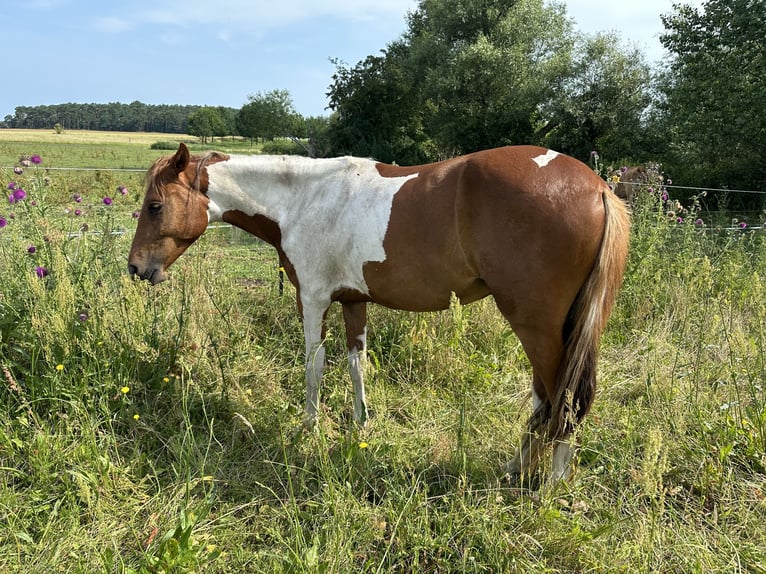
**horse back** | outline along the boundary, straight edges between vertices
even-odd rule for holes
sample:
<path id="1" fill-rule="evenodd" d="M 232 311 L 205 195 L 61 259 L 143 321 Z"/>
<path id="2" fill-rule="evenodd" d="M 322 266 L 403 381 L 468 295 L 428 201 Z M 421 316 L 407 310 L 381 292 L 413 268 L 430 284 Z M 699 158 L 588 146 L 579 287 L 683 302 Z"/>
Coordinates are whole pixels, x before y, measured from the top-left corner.
<path id="1" fill-rule="evenodd" d="M 385 261 L 365 264 L 364 274 L 373 301 L 396 308 L 415 310 L 433 310 L 447 307 L 453 291 L 464 302 L 470 302 L 502 289 L 527 289 L 546 282 L 559 282 L 565 277 L 579 284 L 570 288 L 572 298 L 594 264 L 604 227 L 603 192 L 609 189 L 594 172 L 577 160 L 533 146 L 516 146 L 484 151 L 429 165 L 410 167 L 378 165 L 378 171 L 384 177 L 398 177 L 415 173 L 394 196 L 389 224 L 384 240 Z"/>

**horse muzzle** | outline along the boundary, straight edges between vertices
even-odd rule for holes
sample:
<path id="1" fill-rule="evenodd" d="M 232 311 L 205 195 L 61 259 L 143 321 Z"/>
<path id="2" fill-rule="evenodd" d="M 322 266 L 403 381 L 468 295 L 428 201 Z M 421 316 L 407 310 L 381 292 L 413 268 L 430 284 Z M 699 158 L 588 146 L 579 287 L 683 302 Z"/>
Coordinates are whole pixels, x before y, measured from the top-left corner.
<path id="1" fill-rule="evenodd" d="M 132 279 L 147 280 L 153 285 L 155 285 L 166 280 L 167 279 L 167 275 L 165 271 L 157 267 L 140 270 L 135 264 L 128 264 L 128 272 Z"/>

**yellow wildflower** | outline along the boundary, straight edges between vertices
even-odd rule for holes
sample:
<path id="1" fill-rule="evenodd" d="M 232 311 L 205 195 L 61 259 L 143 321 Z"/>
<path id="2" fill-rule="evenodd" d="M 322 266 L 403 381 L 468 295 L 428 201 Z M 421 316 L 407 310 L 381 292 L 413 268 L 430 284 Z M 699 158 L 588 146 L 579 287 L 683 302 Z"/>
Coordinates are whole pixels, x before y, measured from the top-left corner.
<path id="1" fill-rule="evenodd" d="M 140 419 L 140 415 L 137 413 L 133 415 L 133 419 L 137 421 Z"/>
<path id="2" fill-rule="evenodd" d="M 64 369 L 64 365 L 62 364 L 58 364 L 55 368 L 56 370 L 60 372 L 61 371 Z"/>
<path id="3" fill-rule="evenodd" d="M 127 386 L 123 386 L 122 388 L 121 386 L 120 392 L 123 394 L 127 394 L 130 390 L 131 389 Z"/>
<path id="4" fill-rule="evenodd" d="M 369 446 L 368 443 L 363 441 L 358 444 L 358 447 L 361 449 L 365 449 Z"/>

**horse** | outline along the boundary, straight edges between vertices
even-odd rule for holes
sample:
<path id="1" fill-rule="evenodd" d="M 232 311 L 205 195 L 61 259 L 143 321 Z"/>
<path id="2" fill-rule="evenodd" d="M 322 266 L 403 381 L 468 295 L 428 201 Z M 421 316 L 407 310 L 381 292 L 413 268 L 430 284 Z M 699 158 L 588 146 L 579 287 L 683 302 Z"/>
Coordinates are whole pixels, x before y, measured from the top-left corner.
<path id="1" fill-rule="evenodd" d="M 625 167 L 614 171 L 612 175 L 612 180 L 616 180 L 616 185 L 613 190 L 617 196 L 625 201 L 628 205 L 632 205 L 639 186 L 647 182 L 650 176 L 645 166 L 633 166 L 631 167 Z"/>
<path id="2" fill-rule="evenodd" d="M 147 171 L 145 195 L 128 259 L 129 275 L 156 284 L 168 278 L 167 268 L 213 223 L 223 220 L 273 245 L 295 291 L 305 337 L 305 423 L 312 424 L 317 416 L 320 384 L 325 361 L 325 316 L 332 302 L 340 302 L 344 321 L 349 369 L 354 391 L 353 420 L 363 426 L 368 417 L 363 376 L 367 333 L 367 303 L 375 303 L 394 309 L 423 312 L 447 309 L 453 296 L 465 305 L 491 295 L 498 309 L 518 337 L 531 364 L 533 411 L 522 439 L 506 470 L 512 476 L 533 476 L 544 453 L 552 449 L 549 480 L 569 479 L 572 471 L 573 431 L 588 413 L 594 399 L 599 341 L 622 282 L 629 241 L 628 210 L 602 179 L 582 162 L 554 151 L 532 146 L 512 146 L 482 151 L 430 164 L 405 167 L 354 157 L 316 159 L 294 156 L 231 155 L 218 152 L 192 155 L 182 142 L 175 154 L 159 158 Z"/>

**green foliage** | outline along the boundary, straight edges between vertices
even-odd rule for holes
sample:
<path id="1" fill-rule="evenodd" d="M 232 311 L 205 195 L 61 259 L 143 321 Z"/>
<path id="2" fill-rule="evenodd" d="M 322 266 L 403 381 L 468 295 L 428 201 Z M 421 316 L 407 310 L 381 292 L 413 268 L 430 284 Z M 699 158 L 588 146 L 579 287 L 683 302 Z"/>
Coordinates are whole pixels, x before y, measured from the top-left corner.
<path id="1" fill-rule="evenodd" d="M 424 78 L 421 101 L 433 104 L 433 112 L 426 121 L 426 129 L 442 149 L 462 153 L 513 143 L 533 143 L 535 111 L 556 95 L 556 88 L 569 73 L 573 37 L 570 22 L 564 17 L 562 7 L 535 0 L 524 0 L 520 2 L 460 0 L 431 0 L 422 2 L 418 13 L 412 16 L 413 28 L 410 35 L 412 55 L 418 69 L 412 73 Z"/>
<path id="2" fill-rule="evenodd" d="M 179 146 L 178 142 L 168 141 L 158 141 L 150 144 L 150 149 L 157 150 L 177 150 Z"/>
<path id="3" fill-rule="evenodd" d="M 272 139 L 276 137 L 283 137 L 293 135 L 299 128 L 300 120 L 294 109 L 291 97 L 287 90 L 273 90 L 269 92 L 253 94 L 248 97 L 248 101 L 239 111 L 236 118 L 236 126 L 239 134 L 252 139 L 259 138 Z"/>
<path id="4" fill-rule="evenodd" d="M 203 143 L 207 143 L 207 138 L 215 136 L 220 137 L 235 134 L 235 114 L 227 108 L 221 107 L 214 108 L 214 107 L 205 106 L 191 113 L 188 118 L 187 127 L 187 132 L 191 135 L 200 137 Z"/>
<path id="5" fill-rule="evenodd" d="M 44 153 L 42 165 L 19 176 L 3 173 L 26 189 L 28 198 L 0 211 L 17 213 L 0 232 L 0 570 L 12 574 L 46 572 L 416 572 L 763 572 L 766 568 L 766 402 L 762 391 L 766 337 L 766 241 L 760 228 L 719 229 L 693 201 L 680 206 L 656 174 L 636 194 L 630 259 L 625 284 L 602 343 L 598 398 L 578 437 L 581 445 L 578 473 L 572 483 L 552 492 L 524 492 L 505 483 L 501 467 L 510 457 L 530 409 L 524 407 L 531 372 L 521 346 L 489 300 L 433 314 L 411 314 L 370 307 L 368 393 L 372 415 L 367 429 L 354 429 L 342 325 L 336 309 L 328 313 L 327 364 L 318 429 L 298 433 L 304 394 L 301 327 L 289 285 L 285 296 L 278 295 L 276 254 L 242 232 L 213 228 L 173 266 L 170 281 L 154 287 L 128 280 L 125 270 L 141 174 L 127 196 L 113 194 L 121 174 L 82 175 L 44 171 L 50 160 Z M 50 147 L 51 158 L 88 152 L 76 146 Z M 85 215 L 73 216 L 72 188 L 80 191 Z M 111 206 L 102 204 L 105 193 L 116 195 Z M 37 265 L 50 270 L 44 278 L 34 273 Z M 138 145 L 129 157 L 150 151 Z"/>
<path id="6" fill-rule="evenodd" d="M 308 155 L 308 149 L 298 141 L 280 138 L 265 142 L 261 147 L 261 151 L 266 154 L 281 155 Z"/>
<path id="7" fill-rule="evenodd" d="M 573 56 L 571 75 L 564 81 L 561 93 L 545 102 L 540 117 L 541 124 L 537 133 L 544 146 L 562 150 L 582 160 L 587 158 L 592 150 L 607 150 L 615 158 L 632 157 L 636 160 L 657 160 L 656 149 L 649 149 L 646 139 L 645 113 L 651 102 L 649 69 L 638 50 L 624 48 L 615 34 L 600 34 L 583 38 L 577 43 Z"/>
<path id="8" fill-rule="evenodd" d="M 430 140 L 423 130 L 421 103 L 417 97 L 416 82 L 397 55 L 397 49 L 393 47 L 383 56 L 370 56 L 350 69 L 336 62 L 337 67 L 329 93 L 331 106 L 337 112 L 331 119 L 329 127 L 329 137 L 333 153 L 375 158 L 381 161 L 406 165 L 415 165 L 427 161 L 431 155 Z"/>
<path id="9" fill-rule="evenodd" d="M 409 16 L 407 32 L 378 56 L 370 56 L 352 68 L 338 63 L 330 91 L 330 107 L 337 112 L 331 127 L 331 138 L 337 151 L 408 164 L 514 143 L 546 144 L 586 160 L 590 151 L 606 144 L 620 154 L 637 154 L 643 127 L 642 118 L 649 102 L 649 73 L 638 51 L 625 50 L 613 36 L 580 37 L 575 34 L 560 5 L 531 0 L 517 2 L 461 0 L 423 0 Z"/>
<path id="10" fill-rule="evenodd" d="M 187 133 L 187 120 L 190 114 L 199 109 L 199 106 L 161 105 L 149 105 L 136 101 L 129 104 L 118 103 L 100 104 L 91 103 L 87 104 L 70 103 L 45 106 L 17 106 L 14 116 L 7 116 L 3 127 L 35 129 L 52 129 L 57 123 L 64 130 L 75 130 L 138 131 L 172 133 Z M 234 111 L 227 108 L 227 115 Z"/>
<path id="11" fill-rule="evenodd" d="M 665 126 L 671 141 L 671 153 L 665 162 L 678 176 L 694 184 L 715 187 L 737 186 L 742 189 L 760 189 L 766 182 L 766 168 L 763 161 L 763 151 L 766 146 L 766 120 L 762 111 L 766 95 L 766 85 L 762 80 L 766 73 L 766 51 L 762 39 L 766 23 L 766 3 L 762 0 L 708 0 L 699 7 L 682 4 L 676 5 L 670 14 L 662 15 L 666 31 L 660 40 L 673 56 L 659 84 L 664 96 Z"/>

